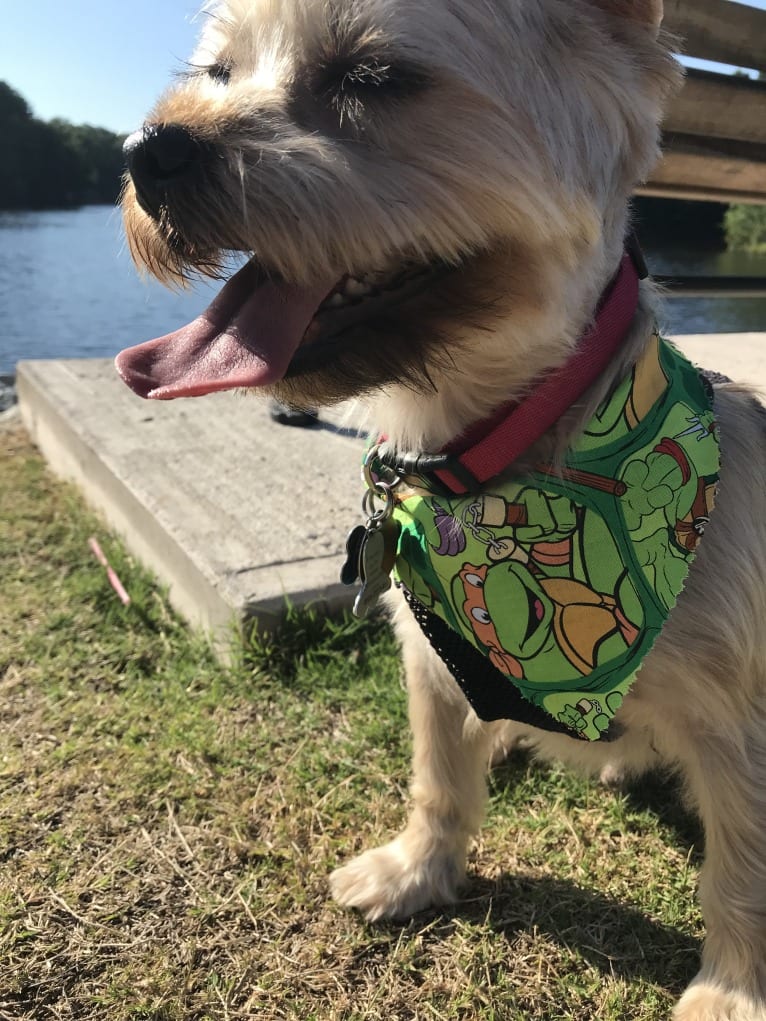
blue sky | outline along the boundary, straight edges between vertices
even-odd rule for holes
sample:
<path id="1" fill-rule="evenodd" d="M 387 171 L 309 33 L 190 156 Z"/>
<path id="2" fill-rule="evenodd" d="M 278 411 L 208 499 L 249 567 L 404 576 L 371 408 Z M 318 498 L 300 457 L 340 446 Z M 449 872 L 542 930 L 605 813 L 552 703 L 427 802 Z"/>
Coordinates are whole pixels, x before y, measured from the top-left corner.
<path id="1" fill-rule="evenodd" d="M 0 36 L 0 79 L 7 82 L 27 99 L 36 115 L 44 119 L 60 116 L 78 123 L 89 123 L 127 133 L 139 126 L 145 112 L 167 84 L 171 70 L 178 69 L 191 54 L 200 23 L 192 21 L 203 0 L 44 0 L 4 0 Z"/>
<path id="2" fill-rule="evenodd" d="M 138 126 L 149 107 L 168 82 L 170 73 L 191 55 L 199 24 L 193 20 L 202 0 L 64 0 L 4 0 L 0 38 L 0 76 L 25 97 L 38 117 L 47 119 L 58 116 L 79 123 L 89 123 L 128 133 Z M 750 0 L 751 5 L 766 8 L 766 0 Z"/>

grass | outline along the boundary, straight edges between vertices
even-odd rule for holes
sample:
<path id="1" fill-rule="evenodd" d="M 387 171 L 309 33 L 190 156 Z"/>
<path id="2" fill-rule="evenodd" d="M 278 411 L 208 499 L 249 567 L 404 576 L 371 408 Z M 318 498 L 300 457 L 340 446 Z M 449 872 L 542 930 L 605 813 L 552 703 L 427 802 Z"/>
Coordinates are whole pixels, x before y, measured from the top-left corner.
<path id="1" fill-rule="evenodd" d="M 328 900 L 326 876 L 337 863 L 389 836 L 404 821 L 409 753 L 405 703 L 394 646 L 385 627 L 292 613 L 278 642 L 239 644 L 234 664 L 224 668 L 173 615 L 160 588 L 85 509 L 73 491 L 53 480 L 22 434 L 5 431 L 0 443 L 0 1020 L 105 1019 L 112 1021 L 195 1021 L 249 1018 L 306 1021 L 411 1021 L 666 1018 L 672 1001 L 696 970 L 702 924 L 693 900 L 698 864 L 696 826 L 675 808 L 675 791 L 658 780 L 620 794 L 516 758 L 493 774 L 490 819 L 472 851 L 465 898 L 448 911 L 425 913 L 407 923 L 370 926 Z M 95 532 L 133 597 L 133 606 L 122 608 L 86 545 Z"/>

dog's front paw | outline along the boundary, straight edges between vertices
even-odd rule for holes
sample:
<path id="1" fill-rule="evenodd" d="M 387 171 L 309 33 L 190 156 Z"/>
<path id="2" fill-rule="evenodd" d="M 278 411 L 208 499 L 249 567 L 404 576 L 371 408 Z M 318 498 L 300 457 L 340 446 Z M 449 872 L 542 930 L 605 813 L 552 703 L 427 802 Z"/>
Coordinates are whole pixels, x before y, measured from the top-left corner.
<path id="1" fill-rule="evenodd" d="M 407 838 L 403 835 L 386 845 L 366 852 L 356 859 L 332 873 L 330 880 L 332 894 L 339 905 L 359 909 L 370 922 L 386 917 L 405 918 L 431 906 L 451 903 L 456 899 L 458 888 L 464 876 L 464 867 L 461 856 L 454 851 L 434 850 L 424 855 L 415 855 L 409 847 Z"/>
<path id="2" fill-rule="evenodd" d="M 618 789 L 624 786 L 626 779 L 626 772 L 622 765 L 616 762 L 607 762 L 600 771 L 599 776 L 599 781 L 601 785 L 609 789 Z"/>
<path id="3" fill-rule="evenodd" d="M 673 1014 L 673 1021 L 766 1021 L 766 1004 L 762 1000 L 759 1004 L 747 995 L 724 989 L 719 986 L 702 981 L 691 986 L 680 1000 Z"/>

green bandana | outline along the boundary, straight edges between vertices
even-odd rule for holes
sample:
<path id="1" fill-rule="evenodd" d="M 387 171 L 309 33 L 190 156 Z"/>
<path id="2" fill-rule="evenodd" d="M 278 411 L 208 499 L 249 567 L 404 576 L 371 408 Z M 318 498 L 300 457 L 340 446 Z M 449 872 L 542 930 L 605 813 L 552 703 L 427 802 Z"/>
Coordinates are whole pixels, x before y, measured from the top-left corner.
<path id="1" fill-rule="evenodd" d="M 540 466 L 531 475 L 497 483 L 478 495 L 445 497 L 415 489 L 397 491 L 394 517 L 400 528 L 395 576 L 415 599 L 475 647 L 532 702 L 584 739 L 599 740 L 606 732 L 684 586 L 689 567 L 713 505 L 719 470 L 719 449 L 710 390 L 692 365 L 669 343 L 656 337 L 631 374 L 598 410 L 560 468 Z"/>

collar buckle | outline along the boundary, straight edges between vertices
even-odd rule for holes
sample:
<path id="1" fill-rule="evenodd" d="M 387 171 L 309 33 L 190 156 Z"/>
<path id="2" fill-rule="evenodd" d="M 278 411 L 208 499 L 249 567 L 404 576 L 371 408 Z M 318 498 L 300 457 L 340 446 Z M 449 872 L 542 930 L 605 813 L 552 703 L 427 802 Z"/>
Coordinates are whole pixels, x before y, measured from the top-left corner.
<path id="1" fill-rule="evenodd" d="M 480 490 L 482 484 L 462 462 L 457 455 L 448 453 L 438 454 L 408 452 L 403 454 L 397 454 L 385 443 L 376 448 L 374 457 L 384 470 L 393 473 L 396 478 L 410 487 L 424 489 L 437 495 L 446 496 L 462 495 Z"/>

